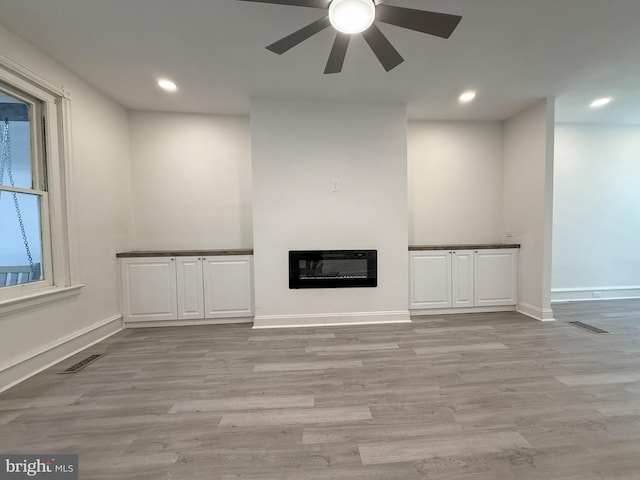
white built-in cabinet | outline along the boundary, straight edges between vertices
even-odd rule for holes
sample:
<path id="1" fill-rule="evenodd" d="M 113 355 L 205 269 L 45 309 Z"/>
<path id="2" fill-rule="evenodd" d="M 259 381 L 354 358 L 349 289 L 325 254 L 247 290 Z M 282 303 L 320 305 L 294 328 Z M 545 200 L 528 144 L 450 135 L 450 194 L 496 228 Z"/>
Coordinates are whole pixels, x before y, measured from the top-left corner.
<path id="1" fill-rule="evenodd" d="M 490 249 L 488 250 L 478 250 L 474 256 L 475 300 L 475 306 L 500 306 L 517 305 L 517 249 Z"/>
<path id="2" fill-rule="evenodd" d="M 455 250 L 429 250 L 413 251 L 409 252 L 410 288 L 410 310 L 418 310 L 510 306 L 517 304 L 517 261 L 518 249 L 504 248 L 503 249 Z"/>
<path id="3" fill-rule="evenodd" d="M 452 252 L 450 256 L 452 268 L 451 283 L 451 306 L 455 308 L 462 307 L 470 307 L 475 306 L 474 291 L 475 282 L 474 275 L 474 251 L 461 250 Z"/>
<path id="4" fill-rule="evenodd" d="M 452 300 L 451 276 L 452 270 L 450 251 L 422 251 L 410 253 L 410 308 L 415 309 L 450 308 Z"/>
<path id="5" fill-rule="evenodd" d="M 173 320 L 177 319 L 176 270 L 175 257 L 159 257 L 157 258 L 133 258 L 121 259 L 121 267 L 123 294 L 123 307 L 125 320 L 146 321 L 154 321 Z"/>
<path id="6" fill-rule="evenodd" d="M 203 263 L 202 257 L 175 257 L 177 273 L 177 319 L 200 319 L 205 318 L 204 298 Z"/>
<path id="7" fill-rule="evenodd" d="M 252 257 L 247 255 L 221 256 L 134 257 L 120 259 L 121 265 L 123 307 L 125 322 L 214 319 L 253 316 L 253 272 Z"/>
<path id="8" fill-rule="evenodd" d="M 203 262 L 204 298 L 205 318 L 232 317 L 244 317 L 253 315 L 253 288 L 252 257 L 226 256 L 204 257 Z"/>

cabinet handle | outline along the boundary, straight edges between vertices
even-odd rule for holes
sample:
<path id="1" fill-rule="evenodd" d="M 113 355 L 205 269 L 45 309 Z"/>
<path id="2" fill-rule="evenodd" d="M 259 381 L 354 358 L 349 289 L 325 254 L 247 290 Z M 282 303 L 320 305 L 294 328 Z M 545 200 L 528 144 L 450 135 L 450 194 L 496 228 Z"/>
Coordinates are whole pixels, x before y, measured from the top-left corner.
<path id="1" fill-rule="evenodd" d="M 175 261 L 175 259 L 173 258 L 171 258 L 171 261 Z"/>

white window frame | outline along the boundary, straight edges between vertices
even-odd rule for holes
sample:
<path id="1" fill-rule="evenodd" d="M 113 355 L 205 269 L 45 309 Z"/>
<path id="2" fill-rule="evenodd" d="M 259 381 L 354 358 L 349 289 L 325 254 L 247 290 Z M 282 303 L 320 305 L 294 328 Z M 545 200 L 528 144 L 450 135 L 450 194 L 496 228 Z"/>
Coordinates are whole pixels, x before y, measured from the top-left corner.
<path id="1" fill-rule="evenodd" d="M 82 286 L 78 278 L 74 228 L 71 221 L 71 126 L 70 122 L 71 104 L 71 96 L 65 89 L 43 78 L 7 57 L 0 55 L 0 80 L 16 92 L 17 97 L 20 91 L 38 100 L 39 105 L 30 111 L 38 112 L 38 116 L 32 119 L 32 135 L 37 132 L 44 133 L 44 140 L 33 135 L 33 145 L 44 145 L 46 166 L 46 189 L 42 185 L 38 186 L 41 200 L 41 220 L 44 280 L 0 289 L 0 316 L 5 315 L 77 294 Z M 42 129 L 35 126 L 40 120 L 43 116 L 46 120 Z M 25 189 L 21 193 L 37 193 L 33 190 Z M 24 97 L 27 102 L 33 104 L 28 98 Z M 37 179 L 43 175 L 35 174 Z"/>
<path id="2" fill-rule="evenodd" d="M 21 101 L 28 106 L 31 143 L 30 147 L 32 187 L 13 187 L 9 185 L 0 185 L 3 194 L 8 195 L 12 193 L 23 194 L 37 197 L 39 201 L 39 221 L 42 252 L 41 263 L 41 270 L 45 276 L 42 280 L 18 285 L 0 288 L 0 298 L 12 298 L 26 294 L 32 291 L 37 291 L 53 285 L 52 273 L 52 264 L 49 205 L 44 160 L 46 160 L 43 145 L 44 113 L 39 99 L 32 98 L 17 90 L 11 85 L 5 88 L 4 82 L 0 82 L 0 90 L 13 98 Z"/>

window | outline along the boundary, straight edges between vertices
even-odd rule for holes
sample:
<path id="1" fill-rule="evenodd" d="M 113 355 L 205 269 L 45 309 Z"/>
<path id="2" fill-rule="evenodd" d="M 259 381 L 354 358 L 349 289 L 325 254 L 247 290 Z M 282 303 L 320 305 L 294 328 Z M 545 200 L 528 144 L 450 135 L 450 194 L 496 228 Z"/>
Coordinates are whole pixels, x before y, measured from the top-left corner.
<path id="1" fill-rule="evenodd" d="M 51 285 L 50 244 L 48 236 L 48 200 L 45 169 L 46 163 L 42 146 L 42 136 L 43 122 L 37 121 L 41 116 L 41 102 L 27 95 L 17 92 L 6 85 L 0 84 L 0 246 L 0 289 L 33 282 L 45 282 Z"/>
<path id="2" fill-rule="evenodd" d="M 69 222 L 70 193 L 69 189 L 69 122 L 70 100 L 64 89 L 51 83 L 0 54 L 0 315 L 75 293 L 80 287 L 74 277 L 71 242 L 73 238 Z"/>

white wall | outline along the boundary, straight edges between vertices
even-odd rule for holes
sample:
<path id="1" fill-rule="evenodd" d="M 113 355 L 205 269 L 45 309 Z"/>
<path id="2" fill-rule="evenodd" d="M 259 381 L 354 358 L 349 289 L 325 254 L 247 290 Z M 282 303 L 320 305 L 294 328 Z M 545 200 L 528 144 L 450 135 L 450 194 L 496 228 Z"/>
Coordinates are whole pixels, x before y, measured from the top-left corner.
<path id="1" fill-rule="evenodd" d="M 256 323 L 286 321 L 290 315 L 296 323 L 320 323 L 341 320 L 372 320 L 379 313 L 386 319 L 408 319 L 407 223 L 406 107 L 398 105 L 373 105 L 255 100 L 251 104 L 256 302 Z M 295 249 L 378 249 L 378 288 L 288 290 L 288 251 Z M 341 192 L 331 192 L 332 179 L 340 179 Z"/>
<path id="2" fill-rule="evenodd" d="M 132 112 L 130 116 L 136 248 L 235 248 L 252 246 L 251 153 L 251 135 L 248 118 L 223 116 Z M 427 122 L 411 121 L 408 125 L 409 244 L 497 242 L 502 240 L 503 171 L 502 164 L 502 124 L 486 122 Z M 160 217 L 155 214 L 159 209 L 164 213 Z"/>
<path id="3" fill-rule="evenodd" d="M 555 153 L 553 267 L 553 299 L 592 299 L 595 291 L 599 291 L 602 298 L 640 296 L 640 189 L 640 127 L 634 126 L 572 125 L 556 125 Z"/>
<path id="4" fill-rule="evenodd" d="M 0 26 L 0 54 L 4 55 L 72 92 L 73 175 L 71 189 L 74 216 L 77 227 L 78 266 L 81 283 L 87 284 L 78 296 L 52 304 L 0 317 L 0 388 L 53 361 L 58 353 L 39 353 L 57 345 L 64 340 L 71 340 L 67 345 L 76 348 L 97 335 L 109 334 L 119 323 L 100 324 L 120 316 L 116 252 L 130 248 L 132 234 L 131 207 L 131 185 L 129 169 L 129 131 L 126 111 L 96 91 L 48 56 Z M 87 334 L 79 340 L 72 341 L 81 331 Z"/>
<path id="5" fill-rule="evenodd" d="M 505 122 L 504 141 L 504 231 L 514 233 L 513 242 L 521 244 L 519 259 L 518 284 L 518 310 L 539 320 L 550 320 L 554 317 L 550 305 L 551 275 L 551 238 L 553 195 L 553 153 L 554 101 L 550 99 L 533 105 Z"/>
<path id="6" fill-rule="evenodd" d="M 501 123 L 463 122 L 427 122 L 411 121 L 408 125 L 409 243 L 413 245 L 457 243 L 495 243 L 502 241 L 503 179 L 503 128 Z"/>
<path id="7" fill-rule="evenodd" d="M 133 112 L 130 117 L 131 129 L 131 145 L 135 230 L 135 247 L 139 249 L 250 248 L 252 244 L 251 170 L 251 143 L 248 117 Z"/>

